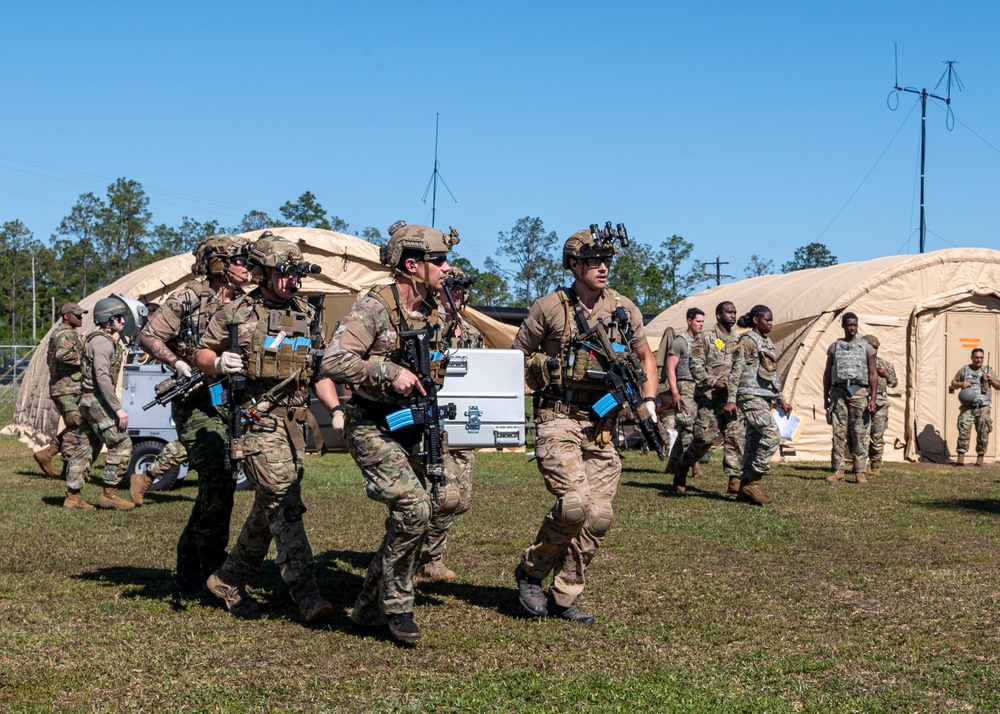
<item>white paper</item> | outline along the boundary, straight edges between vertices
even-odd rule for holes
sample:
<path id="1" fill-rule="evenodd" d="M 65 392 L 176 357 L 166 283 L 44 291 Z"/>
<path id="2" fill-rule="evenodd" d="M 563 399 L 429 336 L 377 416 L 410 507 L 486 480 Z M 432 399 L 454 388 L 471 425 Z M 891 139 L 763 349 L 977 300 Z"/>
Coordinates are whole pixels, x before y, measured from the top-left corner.
<path id="1" fill-rule="evenodd" d="M 798 416 L 786 414 L 780 407 L 772 410 L 772 416 L 778 428 L 781 437 L 789 441 L 793 440 L 800 425 L 801 420 Z"/>

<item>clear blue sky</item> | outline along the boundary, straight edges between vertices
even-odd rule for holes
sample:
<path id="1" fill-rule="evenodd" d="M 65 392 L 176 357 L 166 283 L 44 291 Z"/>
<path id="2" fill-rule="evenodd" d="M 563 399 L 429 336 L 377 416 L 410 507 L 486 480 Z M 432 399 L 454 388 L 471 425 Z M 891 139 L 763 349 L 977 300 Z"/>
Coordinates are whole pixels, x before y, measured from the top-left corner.
<path id="1" fill-rule="evenodd" d="M 1000 3 L 984 2 L 693 3 L 689 2 L 312 2 L 39 2 L 6 4 L 0 56 L 4 80 L 0 141 L 0 222 L 18 218 L 45 241 L 82 192 L 102 195 L 117 176 L 140 181 L 149 197 L 155 223 L 177 224 L 184 215 L 232 226 L 251 208 L 278 215 L 278 206 L 308 190 L 353 228 L 386 227 L 396 219 L 430 223 L 430 203 L 420 202 L 433 168 L 435 113 L 440 112 L 440 170 L 458 203 L 439 185 L 437 224 L 461 230 L 460 254 L 478 264 L 495 253 L 497 234 L 523 216 L 538 216 L 562 238 L 593 222 L 625 222 L 633 238 L 654 245 L 673 233 L 693 242 L 697 259 L 731 261 L 722 271 L 741 277 L 752 253 L 782 265 L 797 247 L 819 240 L 844 262 L 918 250 L 919 105 L 917 95 L 903 94 L 894 113 L 885 103 L 894 83 L 893 44 L 898 41 L 900 85 L 932 90 L 949 60 L 955 60 L 966 91 L 953 93 L 954 130 L 949 132 L 939 104 L 928 105 L 927 250 L 961 246 L 995 247 L 993 217 L 1000 181 Z"/>

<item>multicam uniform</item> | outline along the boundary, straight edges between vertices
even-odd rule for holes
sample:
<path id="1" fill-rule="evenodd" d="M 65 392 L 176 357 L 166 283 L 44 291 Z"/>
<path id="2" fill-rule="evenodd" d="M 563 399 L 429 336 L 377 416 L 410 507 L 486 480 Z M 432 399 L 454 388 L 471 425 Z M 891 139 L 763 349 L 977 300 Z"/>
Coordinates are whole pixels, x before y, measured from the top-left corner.
<path id="1" fill-rule="evenodd" d="M 739 478 L 742 472 L 743 444 L 745 437 L 742 420 L 723 412 L 728 397 L 726 390 L 714 391 L 714 385 L 719 379 L 728 377 L 732 369 L 732 361 L 737 342 L 736 335 L 731 331 L 726 333 L 717 325 L 709 330 L 705 330 L 696 337 L 692 346 L 690 358 L 690 370 L 697 386 L 697 414 L 693 427 L 692 442 L 681 457 L 681 467 L 688 468 L 695 464 L 707 453 L 721 444 L 725 445 L 723 466 L 724 474 L 730 478 Z"/>
<path id="2" fill-rule="evenodd" d="M 733 366 L 727 382 L 727 401 L 738 406 L 737 417 L 746 436 L 742 469 L 742 479 L 758 478 L 768 472 L 771 459 L 778 450 L 780 443 L 780 435 L 770 412 L 772 404 L 785 403 L 777 370 L 777 352 L 772 340 L 751 330 L 739 337 L 733 356 Z"/>
<path id="3" fill-rule="evenodd" d="M 47 363 L 50 375 L 49 394 L 64 423 L 64 427 L 55 440 L 64 464 L 68 463 L 70 456 L 84 440 L 82 419 L 79 406 L 79 399 L 81 392 L 81 372 L 83 349 L 83 341 L 76 329 L 62 320 L 49 340 L 47 355 Z"/>
<path id="4" fill-rule="evenodd" d="M 454 517 L 469 511 L 472 501 L 473 475 L 475 460 L 475 449 L 448 449 L 456 464 L 456 485 L 458 490 L 459 502 L 454 512 L 448 513 L 437 511 L 433 513 L 428 528 L 427 539 L 420 556 L 421 564 L 430 563 L 442 558 L 447 548 L 447 536 Z M 484 348 L 484 340 L 480 331 L 460 315 L 461 336 L 451 338 L 450 349 L 469 348 Z"/>
<path id="5" fill-rule="evenodd" d="M 671 449 L 676 458 L 683 454 L 690 448 L 693 438 L 693 428 L 697 413 L 697 405 L 695 397 L 696 387 L 696 381 L 691 370 L 691 357 L 693 344 L 696 338 L 684 332 L 676 336 L 669 346 L 668 357 L 672 355 L 678 357 L 675 372 L 676 382 L 681 401 L 680 406 L 676 409 L 675 422 L 678 443 L 676 450 Z"/>
<path id="6" fill-rule="evenodd" d="M 587 379 L 586 370 L 602 369 L 598 358 L 578 342 L 579 330 L 575 313 L 578 309 L 591 327 L 600 319 L 611 328 L 610 339 L 620 344 L 623 339 L 610 317 L 618 306 L 625 308 L 633 337 L 626 347 L 634 352 L 647 344 L 641 313 L 632 301 L 607 287 L 588 314 L 571 290 L 563 289 L 534 301 L 512 344 L 526 355 L 528 384 L 535 391 L 536 453 L 538 466 L 548 490 L 558 499 L 544 519 L 535 541 L 521 556 L 521 567 L 527 576 L 542 579 L 555 570 L 550 592 L 557 606 L 569 608 L 584 589 L 586 569 L 610 528 L 613 516 L 613 501 L 621 475 L 621 461 L 612 441 L 619 409 L 594 422 L 591 406 L 607 392 L 604 382 Z M 555 370 L 548 368 L 553 359 L 559 363 Z"/>
<path id="7" fill-rule="evenodd" d="M 830 400 L 833 426 L 831 461 L 833 471 L 843 471 L 845 467 L 845 457 L 849 432 L 853 466 L 856 473 L 863 473 L 869 449 L 871 416 L 867 409 L 869 397 L 868 357 L 875 355 L 875 350 L 863 337 L 857 336 L 850 342 L 840 338 L 828 348 L 828 355 L 832 360 Z"/>
<path id="8" fill-rule="evenodd" d="M 226 582 L 243 585 L 259 571 L 273 538 L 277 552 L 276 563 L 293 599 L 304 615 L 320 599 L 313 556 L 302 521 L 306 508 L 301 499 L 301 483 L 304 473 L 309 390 L 313 375 L 314 345 L 312 332 L 313 308 L 300 297 L 281 302 L 268 301 L 258 289 L 221 307 L 210 320 L 199 346 L 220 353 L 229 349 L 228 324 L 238 323 L 238 347 L 248 360 L 244 408 L 263 401 L 273 405 L 266 417 L 245 427 L 241 443 L 233 446 L 237 456 L 242 451 L 244 470 L 255 491 L 253 506 L 227 559 L 217 571 Z M 276 390 L 290 376 L 290 381 Z"/>
<path id="9" fill-rule="evenodd" d="M 370 625 L 384 624 L 389 616 L 413 611 L 414 595 L 413 579 L 432 519 L 439 531 L 447 533 L 456 510 L 460 507 L 458 466 L 445 447 L 444 452 L 447 487 L 428 484 L 421 446 L 424 428 L 418 424 L 389 432 L 385 416 L 409 406 L 408 398 L 396 393 L 390 386 L 402 373 L 405 351 L 398 334 L 407 330 L 430 329 L 430 351 L 440 351 L 445 328 L 434 297 L 427 295 L 418 313 L 404 314 L 396 284 L 375 287 L 352 307 L 335 332 L 322 362 L 322 376 L 351 387 L 352 397 L 345 407 L 347 420 L 345 431 L 348 447 L 362 474 L 367 497 L 387 505 L 386 533 L 381 546 L 371 562 L 351 617 L 358 623 Z M 437 359 L 431 367 L 440 381 L 445 377 Z"/>
<path id="10" fill-rule="evenodd" d="M 99 328 L 90 333 L 84 341 L 83 360 L 79 406 L 83 424 L 82 437 L 67 454 L 66 482 L 68 490 L 79 491 L 83 486 L 102 443 L 107 447 L 103 477 L 104 485 L 115 489 L 128 469 L 132 451 L 132 443 L 127 433 L 120 430 L 117 425 L 116 412 L 122 408 L 116 387 L 125 352 L 119 335 Z"/>
<path id="11" fill-rule="evenodd" d="M 227 413 L 224 408 L 212 405 L 208 389 L 201 387 L 186 397 L 173 400 L 171 407 L 179 441 L 168 444 L 146 474 L 158 478 L 170 467 L 187 459 L 191 468 L 198 473 L 198 491 L 190 516 L 177 544 L 177 581 L 183 586 L 201 585 L 226 559 L 235 484 L 232 474 L 224 468 Z M 144 327 L 142 336 L 159 339 L 181 360 L 192 366 L 199 342 L 211 319 L 225 305 L 206 279 L 197 279 L 170 294 Z"/>
<path id="12" fill-rule="evenodd" d="M 954 382 L 970 382 L 970 387 L 961 390 L 975 396 L 966 403 L 961 403 L 958 419 L 958 440 L 955 453 L 963 455 L 969 450 L 972 427 L 976 429 L 976 450 L 977 456 L 985 455 L 993 425 L 991 411 L 991 387 L 989 381 L 983 378 L 987 374 L 996 377 L 989 366 L 984 366 L 979 370 L 973 370 L 971 366 L 966 365 L 955 374 Z"/>
<path id="13" fill-rule="evenodd" d="M 885 369 L 888 373 L 888 377 L 879 376 L 876 394 L 876 411 L 871 417 L 871 426 L 869 450 L 868 455 L 870 468 L 875 469 L 880 468 L 883 462 L 884 442 L 884 434 L 888 426 L 889 404 L 887 389 L 897 387 L 898 380 L 892 364 L 880 357 L 876 357 L 876 368 Z"/>

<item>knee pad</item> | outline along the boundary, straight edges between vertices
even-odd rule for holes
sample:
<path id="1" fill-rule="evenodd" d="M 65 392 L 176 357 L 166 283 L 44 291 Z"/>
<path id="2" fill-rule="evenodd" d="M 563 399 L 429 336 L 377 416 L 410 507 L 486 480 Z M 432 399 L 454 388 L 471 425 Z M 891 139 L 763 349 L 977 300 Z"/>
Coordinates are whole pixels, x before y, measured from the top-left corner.
<path id="1" fill-rule="evenodd" d="M 459 488 L 449 480 L 446 484 L 436 484 L 433 488 L 433 505 L 435 513 L 455 513 L 459 508 L 461 501 L 461 496 Z"/>
<path id="2" fill-rule="evenodd" d="M 558 499 L 553 511 L 554 516 L 560 524 L 573 526 L 582 524 L 586 521 L 587 509 L 585 501 L 582 495 L 577 491 L 570 491 Z"/>
<path id="3" fill-rule="evenodd" d="M 607 533 L 611 525 L 613 517 L 613 509 L 611 504 L 607 503 L 599 508 L 593 518 L 590 529 L 595 536 L 602 537 Z"/>

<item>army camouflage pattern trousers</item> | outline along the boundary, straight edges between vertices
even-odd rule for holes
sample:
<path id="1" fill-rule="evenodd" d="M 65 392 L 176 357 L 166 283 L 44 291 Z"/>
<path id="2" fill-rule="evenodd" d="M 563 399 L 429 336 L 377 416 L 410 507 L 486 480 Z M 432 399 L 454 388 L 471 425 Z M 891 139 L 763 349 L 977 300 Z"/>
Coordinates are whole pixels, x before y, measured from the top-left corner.
<path id="1" fill-rule="evenodd" d="M 227 427 L 224 415 L 217 407 L 212 407 L 206 388 L 184 401 L 175 401 L 173 413 L 180 441 L 180 449 L 174 448 L 175 458 L 182 454 L 189 461 L 189 467 L 198 473 L 198 489 L 190 516 L 177 544 L 177 580 L 182 583 L 203 582 L 226 561 L 236 483 L 231 472 L 225 470 L 226 431 Z"/>
<path id="2" fill-rule="evenodd" d="M 858 473 L 864 473 L 865 463 L 868 455 L 871 426 L 871 416 L 867 409 L 869 394 L 868 388 L 862 387 L 852 396 L 844 385 L 834 385 L 831 389 L 831 398 L 833 429 L 831 463 L 833 471 L 845 470 L 845 461 L 849 441 L 853 469 Z"/>
<path id="3" fill-rule="evenodd" d="M 475 460 L 475 449 L 449 450 L 457 467 L 452 471 L 446 472 L 454 487 L 458 492 L 459 502 L 457 508 L 452 512 L 445 512 L 439 509 L 433 513 L 428 526 L 427 538 L 421 553 L 419 564 L 430 563 L 442 559 L 447 549 L 447 537 L 455 517 L 470 510 L 472 499 L 473 475 Z"/>
<path id="4" fill-rule="evenodd" d="M 304 473 L 304 449 L 295 448 L 289 429 L 299 429 L 296 440 L 304 444 L 305 416 L 303 410 L 301 416 L 290 424 L 278 416 L 277 428 L 270 431 L 266 423 L 251 425 L 243 437 L 244 470 L 255 491 L 254 503 L 237 540 L 220 570 L 231 580 L 244 584 L 256 574 L 264 560 L 273 538 L 277 552 L 275 562 L 293 600 L 300 606 L 319 596 L 313 554 L 307 538 L 302 519 L 306 510 L 301 497 L 301 483 Z"/>
<path id="5" fill-rule="evenodd" d="M 351 411 L 345 431 L 349 450 L 362 473 L 366 493 L 369 498 L 386 505 L 389 511 L 385 523 L 385 536 L 368 569 L 364 583 L 355 603 L 353 617 L 363 624 L 374 625 L 383 624 L 389 615 L 412 612 L 414 608 L 414 578 L 422 551 L 427 541 L 430 523 L 435 520 L 446 533 L 460 500 L 454 488 L 458 481 L 458 467 L 450 452 L 444 455 L 448 488 L 432 487 L 426 480 L 423 457 L 415 456 L 398 441 L 382 432 L 372 420 L 351 418 Z"/>
<path id="6" fill-rule="evenodd" d="M 678 380 L 678 388 L 681 399 L 680 407 L 676 409 L 675 422 L 675 428 L 677 432 L 678 445 L 673 453 L 678 458 L 687 451 L 693 440 L 693 432 L 698 410 L 695 394 L 696 382 L 687 380 Z"/>
<path id="7" fill-rule="evenodd" d="M 146 474 L 155 480 L 161 477 L 172 468 L 183 464 L 188 461 L 188 452 L 179 438 L 166 444 L 157 456 L 153 463 L 148 466 L 146 470 Z M 175 413 L 174 418 L 175 424 L 180 432 L 180 424 Z"/>
<path id="8" fill-rule="evenodd" d="M 970 445 L 972 428 L 975 427 L 976 433 L 976 455 L 985 455 L 988 445 L 989 437 L 992 430 L 991 406 L 987 405 L 980 407 L 969 407 L 962 405 L 960 409 L 958 419 L 958 429 L 959 433 L 956 449 L 956 454 L 965 454 L 968 450 Z"/>
<path id="9" fill-rule="evenodd" d="M 84 428 L 79 405 L 79 394 L 67 394 L 50 397 L 52 400 L 64 423 L 64 428 L 56 437 L 55 443 L 59 449 L 60 456 L 66 469 L 71 456 L 86 439 L 83 433 Z M 98 444 L 98 451 L 92 454 L 91 463 L 96 459 L 100 446 Z"/>
<path id="10" fill-rule="evenodd" d="M 726 398 L 725 394 L 717 397 L 704 396 L 699 399 L 697 414 L 694 424 L 692 441 L 681 457 L 681 467 L 691 467 L 709 453 L 720 445 L 724 445 L 723 472 L 728 477 L 740 477 L 742 473 L 743 449 L 745 438 L 744 423 L 736 416 L 730 416 L 724 412 Z"/>
<path id="11" fill-rule="evenodd" d="M 81 438 L 66 455 L 66 484 L 68 490 L 79 491 L 83 486 L 102 444 L 107 447 L 103 476 L 103 482 L 106 487 L 117 487 L 128 468 L 131 460 L 132 444 L 129 435 L 118 429 L 115 416 L 94 393 L 85 393 L 80 396 L 79 407 L 82 419 Z"/>
<path id="12" fill-rule="evenodd" d="M 565 417 L 557 417 L 538 424 L 535 448 L 538 467 L 547 488 L 558 500 L 543 520 L 535 541 L 521 556 L 521 564 L 527 575 L 543 579 L 554 571 L 550 592 L 557 605 L 570 607 L 584 590 L 586 570 L 611 526 L 613 517 L 612 503 L 620 480 L 621 460 L 612 442 L 602 447 L 594 441 L 594 428 L 591 422 Z"/>
<path id="13" fill-rule="evenodd" d="M 771 414 L 771 406 L 765 399 L 755 396 L 739 396 L 737 400 L 738 418 L 746 435 L 745 439 L 742 478 L 748 478 L 754 475 L 764 475 L 769 471 L 770 462 L 780 445 L 780 434 Z"/>
<path id="14" fill-rule="evenodd" d="M 888 427 L 889 406 L 888 402 L 881 404 L 876 403 L 876 412 L 870 416 L 870 434 L 868 456 L 869 465 L 873 468 L 881 466 L 883 462 L 884 444 L 884 434 Z"/>

